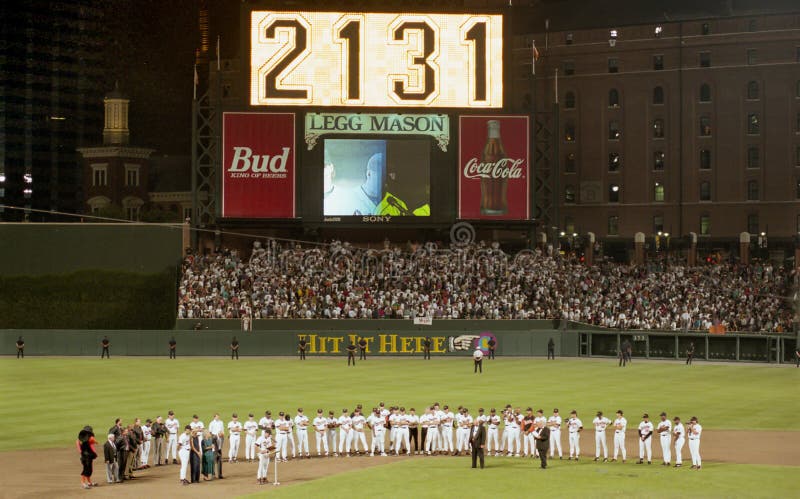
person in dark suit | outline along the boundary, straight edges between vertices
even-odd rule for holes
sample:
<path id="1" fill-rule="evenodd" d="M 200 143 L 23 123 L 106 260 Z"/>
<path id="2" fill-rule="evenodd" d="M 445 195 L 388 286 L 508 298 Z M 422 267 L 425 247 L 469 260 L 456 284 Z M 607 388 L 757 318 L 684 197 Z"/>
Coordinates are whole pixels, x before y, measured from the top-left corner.
<path id="1" fill-rule="evenodd" d="M 124 481 L 127 478 L 124 473 L 129 455 L 130 451 L 130 443 L 128 435 L 128 428 L 121 428 L 120 433 L 116 440 L 118 474 L 118 478 L 120 482 Z"/>
<path id="2" fill-rule="evenodd" d="M 224 436 L 218 435 L 213 435 L 214 441 L 214 445 L 215 449 L 214 456 L 214 466 L 216 470 L 216 475 L 218 479 L 223 479 L 222 465 L 223 463 L 223 456 L 222 452 L 224 441 Z"/>
<path id="3" fill-rule="evenodd" d="M 108 336 L 104 336 L 104 337 L 101 342 L 102 349 L 101 356 L 101 360 L 105 356 L 110 359 L 110 353 L 109 349 L 110 345 L 110 341 L 108 338 Z"/>
<path id="4" fill-rule="evenodd" d="M 202 430 L 193 430 L 191 434 L 190 446 L 191 450 L 190 459 L 190 481 L 197 484 L 200 480 L 200 474 L 202 458 Z"/>
<path id="5" fill-rule="evenodd" d="M 426 360 L 430 360 L 431 356 L 430 355 L 430 351 L 432 343 L 431 337 L 427 336 L 423 340 L 422 344 L 423 350 L 423 359 Z"/>
<path id="6" fill-rule="evenodd" d="M 534 438 L 536 441 L 536 448 L 539 454 L 542 469 L 547 469 L 547 453 L 549 449 L 550 429 L 543 423 L 539 423 L 538 428 L 534 433 Z"/>
<path id="7" fill-rule="evenodd" d="M 496 341 L 494 337 L 490 337 L 489 342 L 488 340 L 489 354 L 489 359 L 491 360 L 495 359 Z"/>
<path id="8" fill-rule="evenodd" d="M 366 360 L 366 354 L 367 342 L 365 338 L 361 337 L 358 342 L 359 352 L 359 360 Z"/>
<path id="9" fill-rule="evenodd" d="M 347 353 L 348 357 L 348 366 L 350 366 L 352 361 L 352 365 L 355 366 L 355 357 L 356 345 L 351 342 L 346 348 Z"/>
<path id="10" fill-rule="evenodd" d="M 478 420 L 477 425 L 472 427 L 471 432 L 470 442 L 472 453 L 472 468 L 476 468 L 477 461 L 480 460 L 480 468 L 484 469 L 484 454 L 486 439 L 486 431 L 482 420 Z"/>
<path id="11" fill-rule="evenodd" d="M 239 358 L 239 343 L 236 337 L 237 336 L 234 336 L 231 341 L 230 345 L 231 355 L 231 359 L 233 360 L 235 356 L 236 360 L 240 359 Z"/>
<path id="12" fill-rule="evenodd" d="M 170 338 L 169 345 L 169 358 L 171 359 L 175 359 L 176 357 L 176 346 L 177 344 L 175 339 L 174 336 Z"/>
<path id="13" fill-rule="evenodd" d="M 547 358 L 548 360 L 553 359 L 554 361 L 555 357 L 555 345 L 554 341 L 552 337 L 550 337 L 547 346 Z"/>
<path id="14" fill-rule="evenodd" d="M 298 344 L 299 348 L 299 356 L 300 360 L 305 360 L 306 358 L 307 343 L 305 339 L 301 338 Z"/>
<path id="15" fill-rule="evenodd" d="M 114 434 L 109 433 L 107 438 L 108 438 L 104 445 L 104 461 L 106 465 L 106 474 L 108 483 L 116 483 L 120 481 L 117 460 L 117 451 Z"/>
<path id="16" fill-rule="evenodd" d="M 24 358 L 24 346 L 25 344 L 22 336 L 19 336 L 18 340 L 16 341 L 17 357 L 18 358 Z"/>

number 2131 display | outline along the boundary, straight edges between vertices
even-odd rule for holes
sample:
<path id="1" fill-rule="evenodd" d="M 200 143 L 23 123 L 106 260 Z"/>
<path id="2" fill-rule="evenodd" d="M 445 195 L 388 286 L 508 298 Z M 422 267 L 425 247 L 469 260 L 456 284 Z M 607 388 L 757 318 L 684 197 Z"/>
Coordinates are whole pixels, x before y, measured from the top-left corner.
<path id="1" fill-rule="evenodd" d="M 250 80 L 250 105 L 272 105 L 395 107 L 475 107 L 502 108 L 503 74 L 502 39 L 502 15 L 446 14 L 339 13 L 331 12 L 276 12 L 252 11 L 251 15 Z"/>

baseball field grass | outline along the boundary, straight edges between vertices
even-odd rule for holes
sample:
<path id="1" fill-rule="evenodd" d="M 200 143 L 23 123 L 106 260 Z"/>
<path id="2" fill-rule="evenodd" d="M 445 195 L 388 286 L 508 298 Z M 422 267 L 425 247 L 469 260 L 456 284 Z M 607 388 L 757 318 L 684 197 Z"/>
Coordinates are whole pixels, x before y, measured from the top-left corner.
<path id="1" fill-rule="evenodd" d="M 344 358 L 309 358 L 305 363 L 292 358 L 180 358 L 171 361 L 165 358 L 115 357 L 108 361 L 95 358 L 28 358 L 22 360 L 0 358 L 0 451 L 71 446 L 79 429 L 89 423 L 102 435 L 118 416 L 128 423 L 135 417 L 156 417 L 172 409 L 183 424 L 196 412 L 207 424 L 216 411 L 227 421 L 231 413 L 262 415 L 266 409 L 292 411 L 302 406 L 308 415 L 320 408 L 338 413 L 359 403 L 370 409 L 380 401 L 419 409 L 435 401 L 454 406 L 465 405 L 474 413 L 479 407 L 499 409 L 506 404 L 544 409 L 547 415 L 556 406 L 565 417 L 574 408 L 587 426 L 598 409 L 610 416 L 618 409 L 624 409 L 631 428 L 635 428 L 643 411 L 655 416 L 663 410 L 686 419 L 697 415 L 706 430 L 800 431 L 800 419 L 796 418 L 800 370 L 783 366 L 699 363 L 689 367 L 680 362 L 635 360 L 628 368 L 617 368 L 615 360 L 581 359 L 501 358 L 485 362 L 483 375 L 473 374 L 471 359 L 372 358 L 348 368 Z M 352 497 L 353 492 L 379 497 L 405 496 L 430 497 L 455 494 L 464 497 L 490 494 L 515 498 L 533 492 L 559 496 L 707 496 L 748 497 L 789 495 L 798 467 L 707 463 L 701 473 L 655 466 L 596 466 L 586 460 L 541 471 L 529 460 L 489 458 L 490 472 L 471 474 L 462 459 L 414 459 L 315 480 L 267 493 L 279 497 Z"/>

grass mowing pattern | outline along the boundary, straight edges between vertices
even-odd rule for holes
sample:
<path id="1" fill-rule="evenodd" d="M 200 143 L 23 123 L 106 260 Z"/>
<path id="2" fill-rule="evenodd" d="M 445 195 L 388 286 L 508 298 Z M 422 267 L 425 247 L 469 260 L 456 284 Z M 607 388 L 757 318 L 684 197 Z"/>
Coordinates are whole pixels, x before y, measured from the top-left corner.
<path id="1" fill-rule="evenodd" d="M 185 425 L 196 412 L 207 424 L 217 410 L 227 422 L 231 413 L 262 415 L 265 409 L 292 411 L 301 406 L 311 415 L 319 408 L 337 412 L 361 402 L 367 409 L 381 401 L 421 409 L 435 400 L 453 407 L 464 403 L 474 414 L 479 406 L 501 408 L 505 403 L 544 409 L 547 413 L 557 406 L 565 417 L 573 407 L 587 425 L 598 408 L 610 416 L 618 408 L 625 410 L 632 427 L 643 410 L 655 415 L 663 411 L 686 418 L 696 414 L 706 429 L 753 429 L 800 430 L 796 411 L 800 385 L 797 370 L 766 365 L 699 364 L 689 367 L 680 362 L 650 362 L 637 359 L 630 368 L 617 368 L 615 360 L 579 359 L 502 358 L 484 362 L 484 375 L 473 375 L 471 359 L 444 358 L 424 361 L 419 358 L 372 358 L 348 369 L 345 358 L 310 358 L 305 362 L 287 358 L 184 358 L 171 361 L 165 358 L 114 357 L 109 361 L 96 358 L 3 358 L 0 362 L 0 451 L 69 446 L 82 426 L 90 423 L 101 436 L 118 416 L 128 423 L 136 416 L 144 418 L 164 415 L 171 408 Z"/>

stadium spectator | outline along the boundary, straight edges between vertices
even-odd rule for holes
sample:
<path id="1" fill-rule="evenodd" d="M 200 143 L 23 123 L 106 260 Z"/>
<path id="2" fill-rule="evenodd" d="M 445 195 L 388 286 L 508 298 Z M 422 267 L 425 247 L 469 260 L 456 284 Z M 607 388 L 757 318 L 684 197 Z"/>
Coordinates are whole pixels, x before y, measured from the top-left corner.
<path id="1" fill-rule="evenodd" d="M 303 247 L 271 241 L 254 249 L 249 258 L 244 258 L 235 250 L 224 250 L 208 255 L 191 255 L 184 260 L 179 293 L 178 317 L 190 319 L 328 318 L 459 319 L 561 319 L 611 328 L 653 330 L 706 330 L 716 325 L 729 331 L 778 332 L 791 330 L 792 313 L 787 298 L 795 272 L 767 263 L 746 266 L 732 263 L 688 267 L 673 260 L 668 266 L 660 262 L 639 266 L 602 261 L 590 267 L 573 258 L 551 256 L 538 250 L 507 254 L 496 244 L 481 243 L 441 248 L 433 243 L 407 243 L 404 248 L 385 244 L 381 250 L 359 248 L 337 241 L 325 246 Z"/>

